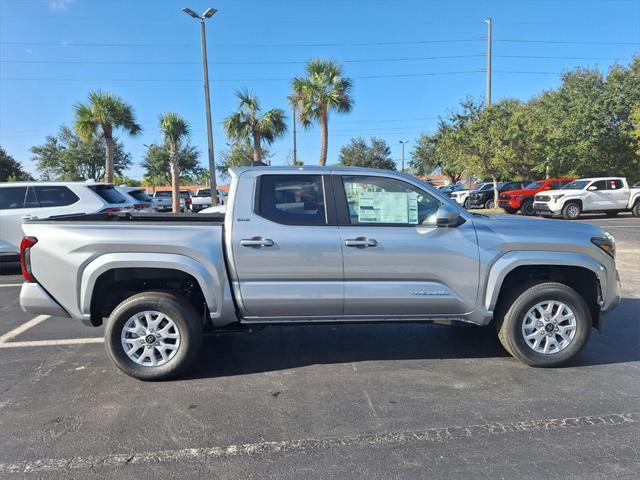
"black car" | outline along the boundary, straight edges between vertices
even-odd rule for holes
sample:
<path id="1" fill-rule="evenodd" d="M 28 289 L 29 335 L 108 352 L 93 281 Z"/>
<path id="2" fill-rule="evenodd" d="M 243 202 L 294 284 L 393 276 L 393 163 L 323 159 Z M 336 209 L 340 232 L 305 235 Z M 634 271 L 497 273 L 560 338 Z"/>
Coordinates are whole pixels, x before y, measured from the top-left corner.
<path id="1" fill-rule="evenodd" d="M 472 191 L 469 196 L 469 208 L 484 208 L 489 209 L 494 208 L 494 188 L 487 188 L 489 189 Z M 498 190 L 499 194 L 505 192 L 524 188 L 531 182 L 527 181 L 519 181 L 515 182 L 498 182 Z"/>

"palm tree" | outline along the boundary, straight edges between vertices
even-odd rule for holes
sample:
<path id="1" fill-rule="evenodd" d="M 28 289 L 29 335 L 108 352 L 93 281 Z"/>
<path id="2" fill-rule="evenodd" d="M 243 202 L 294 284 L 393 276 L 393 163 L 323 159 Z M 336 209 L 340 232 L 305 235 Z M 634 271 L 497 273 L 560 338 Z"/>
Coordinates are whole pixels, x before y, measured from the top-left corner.
<path id="1" fill-rule="evenodd" d="M 133 107 L 127 103 L 120 97 L 108 92 L 94 91 L 89 94 L 89 101 L 85 104 L 79 103 L 75 105 L 75 130 L 82 139 L 87 140 L 95 135 L 100 131 L 101 135 L 105 142 L 105 180 L 108 184 L 113 182 L 114 166 L 114 143 L 113 131 L 118 128 L 122 128 L 126 132 L 133 136 L 137 135 L 142 130 L 135 120 L 135 115 Z"/>
<path id="2" fill-rule="evenodd" d="M 160 130 L 164 137 L 164 141 L 169 151 L 169 159 L 172 189 L 172 209 L 173 213 L 180 213 L 179 181 L 179 154 L 181 141 L 190 134 L 190 127 L 187 121 L 178 114 L 172 112 L 168 112 L 160 116 Z"/>
<path id="3" fill-rule="evenodd" d="M 346 113 L 352 110 L 353 101 L 350 96 L 352 88 L 352 80 L 344 76 L 344 72 L 341 66 L 335 61 L 319 60 L 312 60 L 306 66 L 306 77 L 295 77 L 292 82 L 293 93 L 288 97 L 294 109 L 299 112 L 300 122 L 305 128 L 309 128 L 314 122 L 319 122 L 321 130 L 320 166 L 325 166 L 327 158 L 328 138 L 328 117 L 330 110 L 339 113 Z"/>
<path id="4" fill-rule="evenodd" d="M 258 98 L 246 89 L 242 91 L 235 91 L 239 101 L 239 107 L 237 112 L 232 114 L 224 120 L 224 126 L 227 136 L 237 142 L 249 139 L 252 139 L 252 146 L 253 162 L 259 164 L 262 160 L 262 141 L 271 144 L 276 139 L 281 136 L 286 132 L 287 128 L 285 121 L 285 114 L 282 109 L 276 108 L 270 110 L 260 115 L 260 104 Z"/>

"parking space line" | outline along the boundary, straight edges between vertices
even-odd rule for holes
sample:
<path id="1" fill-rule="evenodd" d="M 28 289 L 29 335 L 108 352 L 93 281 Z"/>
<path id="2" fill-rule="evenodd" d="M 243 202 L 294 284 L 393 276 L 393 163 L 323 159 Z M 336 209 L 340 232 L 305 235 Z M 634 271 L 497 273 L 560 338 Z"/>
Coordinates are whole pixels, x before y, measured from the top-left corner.
<path id="1" fill-rule="evenodd" d="M 84 344 L 97 344 L 105 342 L 103 337 L 90 337 L 88 338 L 62 339 L 54 340 L 19 341 L 4 343 L 0 341 L 0 349 L 5 348 L 14 348 L 39 347 L 73 345 Z"/>
<path id="2" fill-rule="evenodd" d="M 0 284 L 0 288 L 15 287 L 20 287 L 23 285 L 21 284 Z"/>
<path id="3" fill-rule="evenodd" d="M 53 458 L 34 459 L 18 463 L 0 463 L 0 473 L 24 473 L 69 472 L 73 470 L 122 467 L 133 465 L 164 464 L 173 462 L 198 461 L 246 456 L 285 454 L 352 447 L 369 448 L 454 441 L 467 438 L 472 439 L 490 438 L 496 436 L 559 430 L 601 427 L 619 427 L 638 423 L 638 412 L 629 412 L 565 418 L 541 419 L 525 419 L 521 421 L 492 423 L 477 425 L 441 427 L 397 432 L 368 433 L 315 439 L 311 438 L 292 440 L 269 441 L 213 447 L 134 452 L 119 454 L 92 455 L 83 457 Z"/>
<path id="4" fill-rule="evenodd" d="M 14 338 L 51 317 L 48 315 L 40 315 L 22 324 L 10 331 L 0 336 L 0 345 Z"/>

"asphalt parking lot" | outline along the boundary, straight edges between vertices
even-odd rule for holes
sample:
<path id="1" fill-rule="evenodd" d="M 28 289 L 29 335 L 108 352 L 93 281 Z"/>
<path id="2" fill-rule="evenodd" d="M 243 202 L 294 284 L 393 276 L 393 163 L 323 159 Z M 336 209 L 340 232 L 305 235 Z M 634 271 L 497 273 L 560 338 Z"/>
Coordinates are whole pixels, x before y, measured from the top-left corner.
<path id="1" fill-rule="evenodd" d="M 144 383 L 127 377 L 109 364 L 101 342 L 102 329 L 92 329 L 68 319 L 37 317 L 23 313 L 18 306 L 19 277 L 16 267 L 4 265 L 0 281 L 0 478 L 26 478 L 288 478 L 325 479 L 329 478 L 548 479 L 634 479 L 640 477 L 640 219 L 623 214 L 616 218 L 593 217 L 585 221 L 605 226 L 616 237 L 624 300 L 619 308 L 607 317 L 602 335 L 594 331 L 590 342 L 569 368 L 533 370 L 505 354 L 491 329 L 453 328 L 422 324 L 351 326 L 270 327 L 258 333 L 206 338 L 197 366 L 184 378 L 164 383 Z"/>

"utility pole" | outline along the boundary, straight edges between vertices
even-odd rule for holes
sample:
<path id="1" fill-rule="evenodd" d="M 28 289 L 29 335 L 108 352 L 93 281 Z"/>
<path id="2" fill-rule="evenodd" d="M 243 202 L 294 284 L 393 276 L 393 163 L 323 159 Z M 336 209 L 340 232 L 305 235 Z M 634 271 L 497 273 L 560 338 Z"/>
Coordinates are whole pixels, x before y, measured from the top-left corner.
<path id="1" fill-rule="evenodd" d="M 209 88 L 209 82 L 206 43 L 205 20 L 212 17 L 218 10 L 209 7 L 201 16 L 188 8 L 182 8 L 183 11 L 192 17 L 200 21 L 201 44 L 203 69 L 203 76 L 205 103 L 208 149 L 209 172 L 211 195 L 211 205 L 214 206 L 218 205 L 215 165 L 213 137 L 212 129 L 211 108 Z"/>
<path id="2" fill-rule="evenodd" d="M 402 170 L 401 168 L 402 173 L 404 173 L 405 167 L 405 144 L 408 143 L 408 140 L 399 140 L 399 144 L 400 142 L 402 145 Z"/>
<path id="3" fill-rule="evenodd" d="M 297 167 L 297 145 L 296 124 L 296 108 L 294 107 L 292 108 L 293 124 L 293 165 Z"/>
<path id="4" fill-rule="evenodd" d="M 491 87 L 492 65 L 492 19 L 490 18 L 484 21 L 486 22 L 488 28 L 487 43 L 487 76 L 486 83 L 487 81 L 486 90 L 486 109 L 491 105 Z"/>

